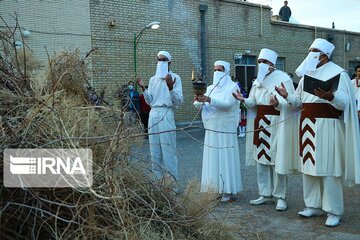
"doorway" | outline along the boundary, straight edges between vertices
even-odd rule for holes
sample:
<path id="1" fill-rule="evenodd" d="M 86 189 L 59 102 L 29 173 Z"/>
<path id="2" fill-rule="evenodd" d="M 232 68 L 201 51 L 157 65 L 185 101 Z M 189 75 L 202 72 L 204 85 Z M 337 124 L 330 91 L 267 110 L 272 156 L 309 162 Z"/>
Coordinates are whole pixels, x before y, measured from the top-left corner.
<path id="1" fill-rule="evenodd" d="M 252 86 L 252 82 L 253 80 L 256 76 L 256 56 L 244 55 L 239 59 L 235 59 L 235 79 L 239 79 L 241 86 L 243 86 L 246 92 L 249 93 Z"/>

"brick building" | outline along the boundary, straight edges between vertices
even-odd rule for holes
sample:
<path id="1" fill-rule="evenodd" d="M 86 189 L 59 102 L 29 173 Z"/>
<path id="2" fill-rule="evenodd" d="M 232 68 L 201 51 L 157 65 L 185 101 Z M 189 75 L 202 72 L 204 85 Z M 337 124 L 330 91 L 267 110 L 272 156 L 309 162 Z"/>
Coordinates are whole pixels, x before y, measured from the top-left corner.
<path id="1" fill-rule="evenodd" d="M 21 41 L 20 32 L 27 29 L 31 34 L 24 39 L 25 42 L 37 57 L 40 61 L 41 59 L 45 64 L 47 60 L 47 50 L 50 55 L 54 52 L 64 49 L 72 50 L 78 48 L 82 49 L 85 52 L 91 49 L 90 11 L 89 1 L 69 1 L 61 0 L 57 1 L 41 0 L 35 0 L 29 1 L 21 0 L 17 1 L 11 0 L 2 0 L 0 3 L 0 15 L 5 21 L 8 26 L 14 29 L 16 25 L 15 15 L 18 19 L 18 27 L 21 31 L 16 31 L 16 40 Z M 6 30 L 5 23 L 0 19 L 0 31 Z"/>
<path id="2" fill-rule="evenodd" d="M 318 37 L 327 39 L 334 43 L 336 47 L 332 60 L 352 73 L 352 68 L 360 62 L 360 33 L 282 22 L 273 17 L 270 7 L 237 0 L 115 0 L 52 1 L 48 0 L 21 1 L 3 0 L 0 5 L 8 7 L 0 9 L 0 16 L 8 15 L 10 11 L 17 8 L 19 19 L 23 19 L 22 26 L 31 23 L 28 28 L 33 29 L 31 36 L 27 39 L 30 47 L 39 51 L 39 56 L 44 56 L 43 45 L 50 45 L 52 49 L 80 47 L 84 52 L 93 47 L 98 47 L 98 52 L 92 56 L 93 76 L 93 84 L 98 88 L 105 86 L 109 96 L 113 96 L 113 90 L 130 80 L 134 80 L 134 36 L 138 36 L 143 31 L 137 47 L 137 73 L 146 81 L 155 73 L 156 63 L 156 55 L 159 50 L 168 50 L 173 56 L 172 70 L 181 76 L 185 102 L 176 112 L 177 121 L 185 123 L 197 118 L 195 109 L 192 105 L 193 95 L 191 79 L 193 69 L 200 75 L 205 75 L 208 81 L 212 82 L 212 65 L 215 60 L 222 59 L 231 62 L 232 75 L 241 80 L 245 86 L 250 87 L 251 79 L 256 73 L 256 58 L 261 48 L 268 47 L 278 52 L 279 56 L 277 68 L 294 74 L 296 68 L 307 54 L 307 49 L 314 39 Z M 144 29 L 151 21 L 160 21 L 160 28 L 156 30 Z M 48 32 L 52 34 L 45 34 L 41 32 Z M 300 80 L 295 77 L 294 81 Z"/>

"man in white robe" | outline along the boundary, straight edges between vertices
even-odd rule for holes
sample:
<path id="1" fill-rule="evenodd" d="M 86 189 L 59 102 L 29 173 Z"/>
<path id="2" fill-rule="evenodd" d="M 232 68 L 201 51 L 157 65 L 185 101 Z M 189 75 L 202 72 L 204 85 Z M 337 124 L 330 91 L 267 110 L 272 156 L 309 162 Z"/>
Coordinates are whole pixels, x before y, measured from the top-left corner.
<path id="1" fill-rule="evenodd" d="M 239 86 L 230 79 L 230 63 L 223 61 L 216 61 L 214 65 L 214 71 L 213 84 L 207 87 L 206 95 L 199 95 L 195 97 L 194 106 L 201 109 L 202 119 L 206 131 L 204 142 L 201 188 L 201 192 L 212 191 L 217 191 L 222 194 L 222 202 L 230 201 L 231 194 L 236 194 L 242 190 L 242 184 L 240 168 L 240 163 L 237 133 L 237 128 L 239 121 L 239 113 L 240 107 L 239 102 L 232 97 L 232 92 L 239 90 Z"/>
<path id="2" fill-rule="evenodd" d="M 178 179 L 178 162 L 176 152 L 176 128 L 174 114 L 174 109 L 178 108 L 179 105 L 183 103 L 182 85 L 180 76 L 174 73 L 170 70 L 171 56 L 167 51 L 160 51 L 157 55 L 157 65 L 156 74 L 149 79 L 148 89 L 146 89 L 141 79 L 138 79 L 138 85 L 142 88 L 145 100 L 151 107 L 151 110 L 149 115 L 148 130 L 149 136 L 150 152 L 152 163 L 152 168 L 154 173 L 158 179 L 162 179 L 165 175 L 163 169 L 168 173 L 170 173 L 173 178 Z"/>
<path id="3" fill-rule="evenodd" d="M 233 94 L 235 98 L 245 103 L 248 110 L 256 112 L 255 119 L 248 122 L 254 125 L 253 141 L 247 141 L 247 149 L 252 149 L 252 158 L 246 157 L 247 160 L 253 160 L 249 164 L 257 163 L 257 178 L 260 198 L 249 201 L 253 205 L 258 205 L 274 201 L 273 197 L 277 198 L 276 210 L 282 211 L 287 209 L 287 204 L 285 200 L 287 187 L 287 174 L 298 168 L 296 163 L 297 155 L 297 146 L 296 129 L 296 116 L 293 116 L 293 112 L 291 107 L 286 101 L 281 98 L 275 90 L 276 87 L 285 86 L 290 91 L 294 92 L 293 82 L 286 73 L 275 69 L 277 55 L 274 51 L 265 48 L 260 51 L 258 59 L 259 66 L 257 77 L 250 92 L 249 97 L 245 99 L 239 92 Z"/>
<path id="4" fill-rule="evenodd" d="M 349 77 L 345 70 L 329 60 L 335 46 L 326 40 L 318 38 L 314 40 L 309 49 L 309 54 L 296 71 L 297 75 L 302 76 L 295 94 L 287 93 L 286 88 L 278 88 L 278 93 L 296 108 L 301 108 L 300 133 L 300 149 L 301 171 L 303 175 L 303 191 L 306 208 L 297 214 L 306 217 L 318 216 L 327 213 L 326 225 L 331 227 L 339 225 L 341 216 L 344 212 L 343 193 L 343 183 L 350 185 L 354 183 L 360 183 L 360 175 L 359 129 L 358 120 L 356 111 L 354 94 Z M 336 91 L 326 91 L 317 87 L 312 94 L 304 90 L 305 83 L 304 74 L 325 82 L 339 74 L 339 83 Z"/>

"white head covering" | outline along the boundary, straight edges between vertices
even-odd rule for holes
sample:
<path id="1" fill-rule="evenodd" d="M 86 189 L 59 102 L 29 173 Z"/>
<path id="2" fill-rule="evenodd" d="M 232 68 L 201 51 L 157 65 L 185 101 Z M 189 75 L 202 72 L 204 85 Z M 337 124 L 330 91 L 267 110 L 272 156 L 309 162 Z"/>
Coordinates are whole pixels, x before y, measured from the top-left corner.
<path id="1" fill-rule="evenodd" d="M 313 48 L 320 50 L 320 51 L 328 56 L 329 59 L 331 55 L 335 48 L 335 46 L 331 43 L 326 40 L 321 38 L 318 38 L 314 40 L 314 41 L 311 45 L 309 49 L 309 50 Z"/>
<path id="2" fill-rule="evenodd" d="M 301 77 L 308 73 L 316 70 L 317 66 L 320 62 L 320 52 L 309 52 L 307 56 L 295 71 L 296 74 L 300 77 Z M 330 58 L 335 47 L 333 44 L 324 39 L 318 38 L 314 40 L 314 41 L 309 48 L 309 50 L 312 49 L 316 49 L 320 51 L 321 51 L 321 53 L 325 54 Z"/>
<path id="3" fill-rule="evenodd" d="M 213 85 L 216 85 L 217 89 L 220 88 L 221 88 L 227 84 L 229 80 L 230 82 L 231 80 L 229 73 L 230 75 L 230 63 L 220 60 L 214 63 L 214 67 L 215 66 L 219 65 L 224 67 L 224 72 L 214 72 L 213 83 Z"/>
<path id="4" fill-rule="evenodd" d="M 214 66 L 218 65 L 223 66 L 225 70 L 224 72 L 228 74 L 230 73 L 230 63 L 227 62 L 222 60 L 219 60 L 215 62 L 214 65 Z"/>
<path id="5" fill-rule="evenodd" d="M 165 51 L 159 51 L 157 55 L 159 58 L 159 55 L 163 55 L 164 56 L 170 61 L 171 61 L 171 56 L 169 52 Z"/>
<path id="6" fill-rule="evenodd" d="M 277 53 L 272 50 L 265 48 L 261 49 L 261 50 L 259 54 L 258 59 L 265 59 L 269 61 L 273 64 L 275 65 L 277 60 L 278 55 L 277 54 Z"/>
<path id="7" fill-rule="evenodd" d="M 232 81 L 230 75 L 230 63 L 227 62 L 222 60 L 218 60 L 220 61 L 215 61 L 214 66 L 215 66 L 219 65 L 224 67 L 224 72 L 222 72 L 218 71 L 214 72 L 213 83 L 211 86 L 209 86 L 207 92 L 209 91 L 209 96 L 210 98 L 215 95 L 221 95 L 225 93 L 228 88 L 233 88 L 233 85 L 232 85 L 228 83 L 232 83 Z M 203 119 L 207 119 L 217 111 L 216 107 L 210 104 L 206 103 L 205 103 L 202 108 L 201 114 Z"/>

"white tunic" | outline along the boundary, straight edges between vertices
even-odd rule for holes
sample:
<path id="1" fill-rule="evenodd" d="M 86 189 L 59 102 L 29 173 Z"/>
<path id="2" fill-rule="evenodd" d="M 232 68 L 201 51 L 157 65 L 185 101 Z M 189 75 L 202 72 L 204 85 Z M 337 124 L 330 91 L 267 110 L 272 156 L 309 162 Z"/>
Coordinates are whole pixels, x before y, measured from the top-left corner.
<path id="1" fill-rule="evenodd" d="M 353 85 L 355 93 L 355 97 L 357 104 L 357 110 L 360 111 L 360 78 L 359 80 L 353 79 L 351 81 Z M 356 81 L 358 81 L 358 84 L 356 84 Z"/>
<path id="2" fill-rule="evenodd" d="M 148 89 L 144 91 L 144 97 L 146 102 L 152 107 L 149 116 L 149 124 L 148 128 L 149 136 L 150 153 L 152 162 L 152 169 L 157 178 L 161 178 L 165 176 L 164 170 L 171 174 L 176 179 L 178 179 L 178 162 L 176 152 L 176 127 L 173 109 L 178 107 L 183 101 L 181 78 L 176 73 L 169 72 L 175 82 L 173 88 L 170 92 L 165 80 L 160 78 L 161 77 L 154 76 L 150 79 Z M 161 134 L 156 134 L 160 132 L 166 132 Z"/>
<path id="3" fill-rule="evenodd" d="M 206 129 L 204 143 L 203 160 L 201 184 L 201 191 L 204 192 L 213 190 L 219 192 L 236 194 L 242 190 L 242 184 L 240 168 L 240 161 L 238 145 L 237 130 L 239 119 L 239 102 L 231 94 L 239 89 L 237 85 L 230 80 L 221 88 L 217 87 L 213 90 L 214 86 L 210 84 L 205 95 L 211 97 L 211 103 L 202 106 L 202 121 Z"/>
<path id="4" fill-rule="evenodd" d="M 269 105 L 270 97 L 272 95 L 277 97 L 279 104 L 277 108 L 280 112 L 280 116 L 274 115 L 264 115 L 269 121 L 267 122 L 260 119 L 259 128 L 266 128 L 259 132 L 259 138 L 268 143 L 266 144 L 254 145 L 252 140 L 247 139 L 247 148 L 252 149 L 253 161 L 267 165 L 275 165 L 275 171 L 280 174 L 286 174 L 298 169 L 297 153 L 298 145 L 296 130 L 297 122 L 297 117 L 290 106 L 275 90 L 275 86 L 280 87 L 282 82 L 289 93 L 294 92 L 293 82 L 287 74 L 278 70 L 276 70 L 267 76 L 261 84 L 256 79 L 248 97 L 245 101 L 247 108 L 257 112 L 257 105 Z M 248 123 L 254 123 L 252 121 Z"/>
<path id="5" fill-rule="evenodd" d="M 172 90 L 170 92 L 165 80 L 160 78 L 161 77 L 154 76 L 150 78 L 149 83 L 148 89 L 144 91 L 144 96 L 145 100 L 152 108 L 159 107 L 168 107 L 177 108 L 183 101 L 182 85 L 181 78 L 176 74 L 170 71 L 169 74 L 171 74 L 172 78 L 175 82 Z"/>
<path id="6" fill-rule="evenodd" d="M 342 115 L 339 119 L 333 118 L 316 118 L 315 124 L 307 118 L 303 122 L 301 128 L 303 129 L 307 125 L 311 127 L 315 133 L 315 137 L 308 130 L 303 136 L 301 140 L 305 147 L 301 159 L 301 171 L 305 174 L 316 176 L 333 176 L 338 177 L 342 176 L 348 185 L 354 182 L 360 183 L 360 153 L 358 145 L 359 141 L 359 127 L 356 112 L 354 92 L 352 88 L 350 80 L 346 72 L 336 64 L 329 62 L 313 71 L 309 73 L 309 76 L 325 81 L 340 73 L 340 80 L 338 88 L 334 95 L 334 99 L 330 102 L 303 91 L 303 77 L 300 81 L 295 94 L 289 94 L 287 100 L 295 107 L 300 108 L 302 103 L 329 103 L 338 110 L 343 110 Z M 309 153 L 314 157 L 314 162 L 304 156 Z M 305 144 L 308 138 L 315 146 L 313 147 L 309 144 Z"/>

